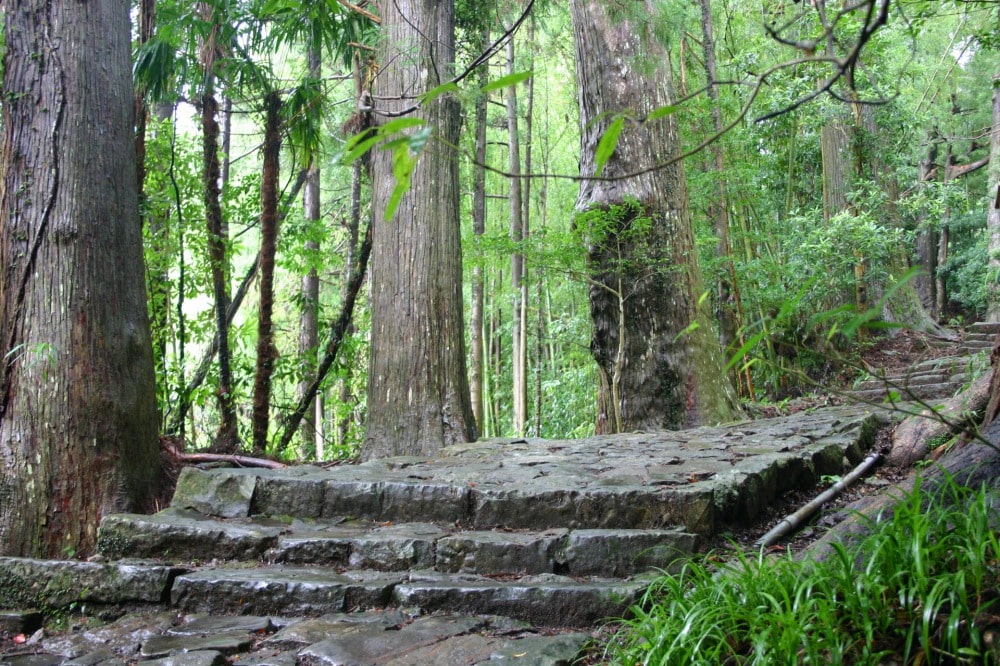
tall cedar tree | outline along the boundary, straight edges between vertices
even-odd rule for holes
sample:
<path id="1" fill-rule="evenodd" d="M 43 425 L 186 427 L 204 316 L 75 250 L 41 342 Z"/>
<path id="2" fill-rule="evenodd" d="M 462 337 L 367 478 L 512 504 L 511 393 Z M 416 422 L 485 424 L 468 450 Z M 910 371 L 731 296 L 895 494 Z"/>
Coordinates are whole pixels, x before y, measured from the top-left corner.
<path id="1" fill-rule="evenodd" d="M 130 56 L 129 3 L 125 0 L 94 0 L 72 3 L 26 0 L 5 6 L 5 32 L 2 176 L 0 199 L 0 451 L 0 550 L 5 554 L 48 557 L 92 552 L 100 518 L 109 512 L 147 510 L 159 483 L 156 399 L 150 333 L 145 298 L 133 127 L 134 103 Z"/>
<path id="2" fill-rule="evenodd" d="M 458 161 L 455 152 L 460 130 L 460 105 L 446 94 L 419 106 L 417 97 L 448 80 L 454 60 L 454 0 L 398 0 L 382 5 L 380 68 L 374 91 L 376 124 L 398 117 L 418 117 L 426 120 L 434 133 L 420 155 L 407 190 L 392 220 L 386 217 L 387 204 L 395 185 L 392 150 L 377 150 L 372 157 L 374 228 L 371 274 L 372 323 L 368 394 L 368 418 L 362 456 L 367 459 L 399 454 L 431 455 L 444 445 L 470 441 L 476 438 L 467 374 L 463 321 L 462 276 L 458 187 Z"/>
<path id="3" fill-rule="evenodd" d="M 591 349 L 600 369 L 598 432 L 670 429 L 726 419 L 732 415 L 732 392 L 723 369 L 721 352 L 699 303 L 703 288 L 694 245 L 683 166 L 679 163 L 656 169 L 678 153 L 678 125 L 673 114 L 638 122 L 655 109 L 669 106 L 673 100 L 669 52 L 655 39 L 650 22 L 656 4 L 648 0 L 622 5 L 605 0 L 572 0 L 571 7 L 578 75 L 581 140 L 581 176 L 596 175 L 598 146 L 603 134 L 620 114 L 628 114 L 614 149 L 603 170 L 602 177 L 619 177 L 646 170 L 639 175 L 608 180 L 583 180 L 577 200 L 577 223 L 587 238 L 588 268 L 591 278 L 590 305 L 594 328 Z"/>

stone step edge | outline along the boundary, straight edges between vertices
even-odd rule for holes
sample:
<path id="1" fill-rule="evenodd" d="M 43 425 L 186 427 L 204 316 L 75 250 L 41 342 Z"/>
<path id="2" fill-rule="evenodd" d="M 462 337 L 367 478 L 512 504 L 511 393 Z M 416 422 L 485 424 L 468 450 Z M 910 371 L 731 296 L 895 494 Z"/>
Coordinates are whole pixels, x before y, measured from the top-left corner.
<path id="1" fill-rule="evenodd" d="M 171 592 L 171 606 L 191 613 L 308 616 L 374 608 L 419 608 L 422 613 L 444 612 L 504 616 L 543 626 L 590 626 L 604 619 L 623 617 L 657 576 L 652 573 L 625 579 L 581 578 L 547 575 L 497 579 L 468 575 L 451 575 L 430 571 L 418 571 L 397 573 L 361 571 L 338 573 L 325 568 L 271 566 L 255 568 L 206 568 L 178 575 Z"/>
<path id="2" fill-rule="evenodd" d="M 918 374 L 887 376 L 883 378 L 876 378 L 864 380 L 856 385 L 856 390 L 865 390 L 875 388 L 885 388 L 890 389 L 894 387 L 917 386 L 932 384 L 953 383 L 964 383 L 967 379 L 966 375 L 962 374 L 934 373 L 922 373 Z"/>
<path id="3" fill-rule="evenodd" d="M 896 402 L 907 402 L 914 399 L 925 400 L 932 400 L 951 397 L 962 389 L 966 384 L 950 383 L 940 383 L 938 384 L 928 384 L 912 386 L 905 389 L 894 390 L 898 395 Z M 847 391 L 845 396 L 863 400 L 884 400 L 890 391 L 884 389 L 871 389 Z"/>
<path id="4" fill-rule="evenodd" d="M 968 331 L 973 332 L 1000 332 L 1000 322 L 974 322 L 968 326 Z"/>
<path id="5" fill-rule="evenodd" d="M 102 519 L 97 543 L 102 555 L 110 559 L 135 558 L 169 559 L 173 561 L 210 560 L 260 561 L 298 565 L 307 564 L 390 571 L 432 569 L 448 573 L 511 574 L 537 574 L 552 573 L 586 576 L 625 576 L 653 568 L 667 569 L 677 559 L 697 552 L 699 536 L 677 529 L 577 529 L 557 528 L 546 530 L 463 530 L 427 523 L 378 524 L 371 521 L 338 524 L 317 522 L 275 526 L 270 520 L 225 521 L 188 510 L 169 508 L 151 516 L 139 514 L 111 514 Z"/>
<path id="6" fill-rule="evenodd" d="M 120 664 L 145 659 L 161 659 L 146 664 L 209 664 L 378 663 L 404 655 L 408 663 L 483 663 L 492 659 L 507 661 L 530 655 L 544 654 L 549 665 L 576 663 L 586 643 L 593 639 L 596 631 L 535 626 L 503 616 L 436 613 L 423 615 L 400 609 L 328 614 L 313 618 L 294 618 L 274 616 L 180 614 L 163 609 L 133 611 L 107 623 L 79 622 L 89 630 L 55 631 L 46 635 L 31 648 L 29 656 L 13 657 L 9 652 L 3 661 L 40 664 Z M 41 627 L 44 619 L 39 612 L 3 612 L 5 635 L 31 634 Z M 393 641 L 384 640 L 390 630 Z"/>
<path id="7" fill-rule="evenodd" d="M 752 502 L 733 502 L 733 482 L 725 472 L 739 472 L 741 464 L 720 449 L 718 470 L 702 475 L 694 462 L 684 474 L 671 467 L 654 479 L 624 480 L 604 485 L 560 485 L 557 476 L 531 475 L 531 463 L 521 463 L 530 479 L 545 477 L 545 481 L 523 485 L 483 484 L 460 479 L 410 475 L 410 466 L 428 463 L 425 459 L 389 459 L 386 471 L 363 465 L 328 471 L 303 467 L 277 471 L 245 468 L 203 469 L 188 466 L 181 472 L 172 506 L 193 508 L 210 515 L 233 518 L 259 514 L 317 519 L 351 516 L 379 521 L 447 523 L 478 530 L 498 528 L 544 529 L 558 527 L 603 528 L 612 527 L 651 528 L 681 525 L 686 531 L 710 537 L 722 526 L 741 520 L 745 503 L 751 516 L 784 489 L 814 485 L 821 474 L 841 473 L 845 452 L 849 458 L 872 445 L 874 432 L 887 418 L 881 411 L 847 406 L 818 410 L 815 425 L 818 435 L 798 442 L 793 452 L 764 456 L 768 470 L 752 470 L 772 477 L 778 469 L 791 463 L 795 475 L 779 474 L 777 480 L 762 487 L 763 496 Z M 752 437 L 739 430 L 757 426 L 733 425 L 693 430 L 697 433 L 735 432 L 743 440 L 741 448 L 753 447 Z M 461 462 L 476 468 L 476 451 Z M 476 473 L 471 471 L 461 479 L 472 479 Z M 676 457 L 663 462 L 672 466 Z"/>
<path id="8" fill-rule="evenodd" d="M 327 567 L 218 567 L 184 568 L 134 562 L 97 563 L 74 561 L 0 557 L 0 580 L 24 582 L 13 597 L 9 593 L 0 600 L 0 607 L 13 609 L 33 607 L 52 614 L 79 604 L 131 607 L 141 601 L 144 608 L 169 607 L 191 612 L 228 615 L 258 615 L 311 616 L 366 608 L 419 607 L 422 612 L 444 611 L 506 616 L 551 626 L 585 626 L 606 617 L 623 614 L 655 577 L 655 573 L 619 579 L 603 577 L 527 576 L 496 579 L 487 577 L 424 571 L 394 573 L 365 571 L 341 573 Z M 87 586 L 69 586 L 71 580 Z"/>

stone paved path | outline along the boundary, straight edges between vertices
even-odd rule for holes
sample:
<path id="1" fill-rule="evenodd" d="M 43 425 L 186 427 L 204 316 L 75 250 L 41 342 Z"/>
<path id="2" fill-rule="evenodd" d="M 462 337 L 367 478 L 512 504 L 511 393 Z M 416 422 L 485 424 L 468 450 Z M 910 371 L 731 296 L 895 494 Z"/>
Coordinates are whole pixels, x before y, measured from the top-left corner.
<path id="1" fill-rule="evenodd" d="M 4 635 L 30 634 L 38 618 L 23 609 L 40 609 L 75 622 L 76 612 L 121 619 L 106 626 L 33 637 L 34 643 L 19 645 L 4 640 L 1 664 L 28 666 L 64 663 L 85 665 L 145 661 L 163 665 L 238 664 L 570 664 L 601 620 L 627 613 L 657 569 L 668 569 L 719 529 L 751 520 L 782 491 L 813 487 L 822 475 L 838 474 L 861 459 L 886 415 L 875 407 L 844 406 L 786 417 L 671 433 L 637 434 L 572 441 L 494 440 L 447 449 L 435 459 L 402 458 L 324 469 L 310 465 L 282 470 L 189 467 L 183 472 L 171 507 L 152 516 L 125 514 L 106 517 L 99 532 L 103 562 L 73 562 L 0 559 L 0 607 L 18 610 L 0 619 Z"/>
<path id="2" fill-rule="evenodd" d="M 989 369 L 989 355 L 1000 329 L 1000 323 L 979 322 L 970 325 L 962 338 L 955 342 L 938 342 L 948 353 L 923 360 L 901 370 L 886 372 L 880 371 L 858 383 L 852 394 L 858 398 L 880 401 L 892 393 L 894 401 L 925 400 L 934 400 L 951 397 L 968 387 L 977 376 Z"/>

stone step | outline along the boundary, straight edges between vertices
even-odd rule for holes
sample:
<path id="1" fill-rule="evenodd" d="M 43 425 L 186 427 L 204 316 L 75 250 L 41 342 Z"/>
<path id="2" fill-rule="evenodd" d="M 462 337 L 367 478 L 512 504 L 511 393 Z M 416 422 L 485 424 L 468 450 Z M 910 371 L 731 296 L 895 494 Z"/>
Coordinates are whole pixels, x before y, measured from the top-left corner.
<path id="1" fill-rule="evenodd" d="M 656 529 L 554 529 L 543 531 L 515 531 L 511 530 L 465 531 L 429 523 L 380 524 L 357 519 L 329 523 L 293 521 L 289 523 L 263 519 L 242 521 L 215 519 L 190 510 L 169 508 L 153 515 L 113 514 L 103 518 L 99 534 L 99 549 L 108 558 L 150 558 L 181 562 L 224 560 L 330 566 L 353 570 L 402 571 L 413 569 L 431 569 L 447 573 L 468 573 L 484 575 L 520 575 L 557 573 L 565 575 L 623 577 L 655 568 L 668 570 L 678 558 L 696 552 L 698 536 L 678 530 Z"/>
<path id="2" fill-rule="evenodd" d="M 1 604 L 26 604 L 64 617 L 83 610 L 118 621 L 93 624 L 76 618 L 74 631 L 45 636 L 20 657 L 3 656 L 2 663 L 34 664 L 134 662 L 171 656 L 187 666 L 235 664 L 408 664 L 443 663 L 468 664 L 530 656 L 523 664 L 570 663 L 592 634 L 566 631 L 566 627 L 591 627 L 608 615 L 623 616 L 648 582 L 648 578 L 625 581 L 571 579 L 559 576 L 513 577 L 497 580 L 473 576 L 449 576 L 431 572 L 405 573 L 372 572 L 345 574 L 326 567 L 247 567 L 172 569 L 137 562 L 101 563 L 0 557 Z M 480 612 L 490 606 L 511 611 L 504 617 Z M 444 608 L 470 608 L 467 614 L 446 613 Z"/>
<path id="3" fill-rule="evenodd" d="M 995 335 L 1000 332 L 1000 322 L 976 322 L 968 326 L 968 333 Z"/>
<path id="4" fill-rule="evenodd" d="M 389 608 L 415 609 L 422 614 L 441 611 L 508 617 L 542 626 L 589 626 L 604 618 L 623 616 L 654 577 L 653 573 L 623 578 L 543 574 L 527 576 L 506 575 L 493 577 L 423 570 L 396 572 L 370 571 L 343 571 L 333 567 L 272 565 L 258 566 L 234 565 L 171 569 L 168 577 L 163 566 L 138 563 L 101 564 L 70 561 L 47 561 L 0 557 L 0 578 L 8 582 L 0 606 L 8 608 L 44 608 L 52 612 L 86 605 L 91 609 L 142 605 L 151 611 L 170 608 L 184 612 L 226 616 L 314 617 L 327 614 Z M 114 586 L 117 581 L 126 581 L 120 588 Z M 112 610 L 113 618 L 121 612 Z"/>
<path id="5" fill-rule="evenodd" d="M 980 359 L 978 353 L 973 355 L 966 354 L 955 356 L 950 356 L 928 359 L 915 364 L 912 368 L 912 372 L 919 372 L 933 370 L 938 370 L 952 372 L 963 372 L 980 366 L 985 358 Z"/>
<path id="6" fill-rule="evenodd" d="M 542 626 L 590 626 L 604 618 L 623 616 L 631 604 L 635 603 L 652 578 L 644 576 L 635 579 L 575 578 L 550 574 L 531 576 L 493 578 L 464 574 L 448 574 L 431 571 L 398 572 L 353 571 L 341 573 L 326 567 L 265 566 L 248 568 L 206 568 L 179 575 L 174 582 L 170 597 L 171 605 L 181 611 L 219 615 L 247 614 L 304 617 L 371 608 L 419 608 L 422 613 L 439 612 L 500 615 Z"/>
<path id="7" fill-rule="evenodd" d="M 294 666 L 298 664 L 367 664 L 393 666 L 435 664 L 467 665 L 498 661 L 538 666 L 574 663 L 593 632 L 561 631 L 550 628 L 538 628 L 508 618 L 447 614 L 417 616 L 395 609 L 349 613 L 331 613 L 312 618 L 294 618 L 263 616 L 215 616 L 164 611 L 141 615 L 129 615 L 101 626 L 44 637 L 28 655 L 4 657 L 3 662 L 22 666 L 48 664 L 118 664 L 142 662 L 158 666 L 264 666 Z"/>
<path id="8" fill-rule="evenodd" d="M 881 389 L 886 390 L 898 390 L 904 387 L 911 387 L 949 383 L 958 386 L 970 383 L 976 376 L 971 373 L 926 372 L 921 374 L 888 376 L 883 379 L 869 379 L 859 383 L 855 388 L 859 390 Z"/>
<path id="9" fill-rule="evenodd" d="M 915 400 L 934 400 L 952 397 L 967 385 L 963 383 L 953 383 L 947 382 L 943 383 L 913 386 L 903 390 L 897 390 L 898 396 L 897 401 L 904 402 Z M 848 395 L 867 401 L 882 401 L 888 394 L 885 388 L 850 391 Z"/>
<path id="10" fill-rule="evenodd" d="M 795 420 L 771 419 L 674 432 L 634 433 L 574 440 L 490 440 L 446 448 L 435 458 L 403 457 L 326 469 L 314 466 L 300 466 L 281 470 L 185 467 L 178 481 L 172 506 L 222 518 L 245 518 L 256 515 L 328 522 L 349 519 L 369 520 L 379 523 L 430 523 L 468 530 L 627 529 L 659 529 L 676 526 L 689 533 L 710 536 L 723 526 L 751 519 L 783 490 L 812 488 L 822 475 L 842 473 L 845 456 L 856 465 L 873 442 L 873 434 L 885 417 L 881 410 L 855 406 L 844 406 L 797 414 Z"/>
<path id="11" fill-rule="evenodd" d="M 990 332 L 972 332 L 966 335 L 961 344 L 972 342 L 988 343 L 992 344 L 996 339 L 997 335 L 997 331 L 992 331 Z"/>
<path id="12" fill-rule="evenodd" d="M 894 387 L 905 386 L 917 386 L 929 384 L 935 384 L 960 380 L 962 377 L 942 372 L 926 372 L 912 375 L 893 375 L 882 378 L 869 379 L 861 382 L 854 388 L 858 390 L 880 389 L 889 390 Z"/>

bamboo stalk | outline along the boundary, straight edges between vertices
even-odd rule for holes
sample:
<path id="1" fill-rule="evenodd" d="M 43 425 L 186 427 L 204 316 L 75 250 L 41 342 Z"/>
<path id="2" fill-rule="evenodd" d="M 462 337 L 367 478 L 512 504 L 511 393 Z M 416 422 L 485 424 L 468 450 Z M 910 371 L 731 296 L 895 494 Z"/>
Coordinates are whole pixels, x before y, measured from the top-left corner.
<path id="1" fill-rule="evenodd" d="M 848 474 L 839 481 L 805 505 L 779 522 L 776 526 L 755 542 L 754 547 L 765 548 L 771 545 L 800 526 L 824 504 L 834 498 L 857 480 L 869 472 L 880 459 L 880 453 L 876 452 L 871 454 Z"/>

